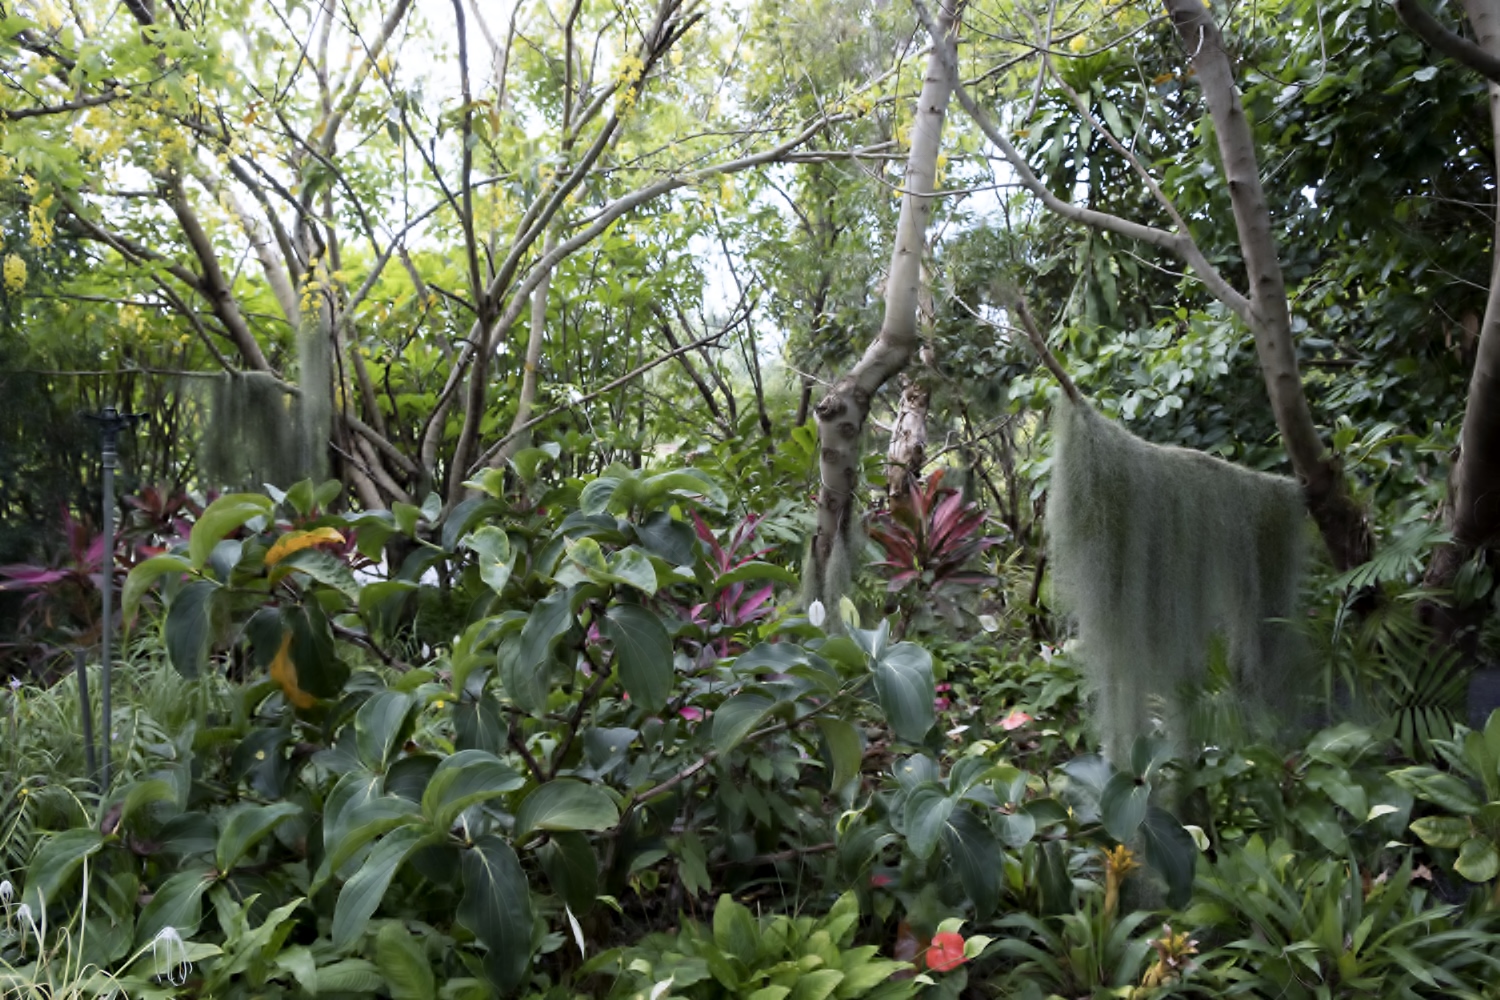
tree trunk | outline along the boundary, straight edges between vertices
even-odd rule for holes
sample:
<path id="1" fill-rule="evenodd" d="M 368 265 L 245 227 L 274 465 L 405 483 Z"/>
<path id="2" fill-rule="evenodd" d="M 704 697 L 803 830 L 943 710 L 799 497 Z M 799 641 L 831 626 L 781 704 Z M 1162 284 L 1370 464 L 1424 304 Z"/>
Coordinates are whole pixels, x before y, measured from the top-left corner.
<path id="1" fill-rule="evenodd" d="M 511 425 L 509 441 L 496 452 L 488 464 L 499 469 L 518 451 L 529 445 L 531 435 L 523 430 L 531 418 L 538 390 L 538 372 L 545 335 L 547 307 L 552 272 L 550 268 L 531 292 L 529 331 L 521 384 L 516 412 Z M 543 257 L 551 253 L 556 245 L 555 231 L 549 230 L 544 240 Z"/>
<path id="2" fill-rule="evenodd" d="M 1166 0 L 1167 10 L 1191 59 L 1213 123 L 1249 283 L 1249 322 L 1272 409 L 1292 466 L 1302 483 L 1310 511 L 1338 568 L 1347 569 L 1368 560 L 1372 545 L 1369 524 L 1361 507 L 1353 498 L 1339 460 L 1325 449 L 1303 390 L 1291 328 L 1290 310 L 1257 161 L 1253 136 L 1236 87 L 1229 55 L 1213 16 L 1198 0 Z"/>
<path id="3" fill-rule="evenodd" d="M 887 495 L 892 506 L 908 497 L 913 489 L 920 485 L 926 458 L 927 430 L 926 424 L 931 393 L 919 380 L 902 376 L 903 387 L 887 453 Z"/>
<path id="4" fill-rule="evenodd" d="M 952 80 L 945 70 L 944 51 L 955 47 L 955 0 L 943 0 L 913 124 L 901 209 L 886 286 L 885 313 L 881 331 L 852 370 L 834 383 L 815 408 L 819 428 L 821 481 L 815 534 L 812 542 L 807 577 L 808 596 L 836 609 L 848 581 L 860 460 L 860 439 L 874 394 L 906 366 L 919 343 L 916 311 L 926 230 L 931 215 L 936 167 L 944 119 L 952 91 Z"/>
<path id="5" fill-rule="evenodd" d="M 1424 584 L 1438 590 L 1452 587 L 1461 568 L 1475 552 L 1492 548 L 1500 539 L 1500 205 L 1496 207 L 1495 253 L 1488 299 L 1480 328 L 1461 431 L 1458 453 L 1451 470 L 1445 518 L 1454 540 L 1435 553 L 1426 571 Z M 1463 648 L 1473 646 L 1486 607 L 1482 604 L 1466 608 L 1451 600 L 1446 605 L 1426 604 L 1423 615 L 1444 642 Z M 1500 0 L 1466 0 L 1464 5 L 1478 45 L 1490 56 L 1500 56 Z M 1492 80 L 1488 87 L 1492 134 L 1500 177 L 1500 85 Z"/>

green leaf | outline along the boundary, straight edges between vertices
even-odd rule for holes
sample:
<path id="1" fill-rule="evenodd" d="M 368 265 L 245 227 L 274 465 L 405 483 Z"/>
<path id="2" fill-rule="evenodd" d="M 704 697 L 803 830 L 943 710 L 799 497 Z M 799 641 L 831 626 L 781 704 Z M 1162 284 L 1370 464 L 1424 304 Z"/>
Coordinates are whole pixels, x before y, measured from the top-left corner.
<path id="1" fill-rule="evenodd" d="M 396 525 L 400 532 L 410 537 L 415 537 L 418 521 L 421 515 L 420 509 L 414 505 L 397 500 L 392 506 L 391 511 Z"/>
<path id="2" fill-rule="evenodd" d="M 400 691 L 386 690 L 377 693 L 365 701 L 356 714 L 354 724 L 357 751 L 362 762 L 373 771 L 384 771 L 393 750 L 402 738 L 405 723 L 415 704 L 414 696 Z"/>
<path id="3" fill-rule="evenodd" d="M 163 628 L 166 649 L 169 661 L 179 674 L 189 679 L 198 677 L 206 663 L 213 635 L 212 618 L 214 596 L 221 589 L 218 584 L 207 580 L 197 580 L 180 589 L 170 603 Z"/>
<path id="4" fill-rule="evenodd" d="M 553 833 L 537 854 L 552 890 L 578 915 L 587 913 L 593 906 L 599 893 L 599 879 L 598 862 L 589 840 L 581 831 L 559 831 Z"/>
<path id="5" fill-rule="evenodd" d="M 394 875 L 416 849 L 428 839 L 429 833 L 417 826 L 404 826 L 393 831 L 376 843 L 361 867 L 343 886 L 337 898 L 331 931 L 334 947 L 340 950 L 346 949 L 364 930 L 369 919 L 376 911 Z M 320 974 L 320 989 L 328 989 L 323 977 L 328 972 L 325 968 Z"/>
<path id="6" fill-rule="evenodd" d="M 665 707 L 674 679 L 674 665 L 670 637 L 657 616 L 645 607 L 629 604 L 614 604 L 606 611 L 603 630 L 614 646 L 621 681 L 632 701 L 649 713 L 659 712 Z"/>
<path id="7" fill-rule="evenodd" d="M 777 703 L 772 698 L 752 693 L 740 693 L 726 700 L 714 713 L 712 725 L 713 742 L 721 755 L 726 753 L 757 728 Z"/>
<path id="8" fill-rule="evenodd" d="M 213 881 L 213 872 L 206 868 L 177 873 L 167 879 L 156 891 L 138 918 L 134 946 L 138 949 L 148 946 L 164 928 L 171 927 L 184 938 L 190 938 L 196 931 L 202 915 L 202 895 Z"/>
<path id="9" fill-rule="evenodd" d="M 636 546 L 630 546 L 613 554 L 610 560 L 606 578 L 607 582 L 624 584 L 632 587 L 648 597 L 653 596 L 659 587 L 655 571 L 648 555 Z"/>
<path id="10" fill-rule="evenodd" d="M 828 968 L 820 968 L 798 976 L 796 983 L 788 1000 L 824 1000 L 833 994 L 845 978 L 843 970 Z"/>
<path id="11" fill-rule="evenodd" d="M 498 754 L 505 746 L 508 729 L 495 696 L 487 691 L 475 700 L 462 700 L 454 704 L 452 710 L 454 725 L 454 745 L 457 750 L 476 749 Z"/>
<path id="12" fill-rule="evenodd" d="M 460 812 L 472 805 L 517 790 L 525 784 L 522 776 L 491 753 L 476 749 L 459 751 L 444 759 L 434 772 L 422 797 L 422 811 L 437 832 L 449 831 Z"/>
<path id="13" fill-rule="evenodd" d="M 985 921 L 995 910 L 999 901 L 1001 875 L 1005 859 L 995 835 L 987 823 L 967 809 L 960 808 L 953 812 L 942 832 L 949 858 L 965 892 L 974 904 L 977 918 Z"/>
<path id="14" fill-rule="evenodd" d="M 1106 784 L 1100 799 L 1100 817 L 1107 833 L 1118 842 L 1128 845 L 1145 817 L 1149 800 L 1150 787 L 1123 771 L 1113 775 Z"/>
<path id="15" fill-rule="evenodd" d="M 1418 766 L 1391 771 L 1389 775 L 1392 780 L 1418 797 L 1459 815 L 1471 815 L 1479 811 L 1482 804 L 1468 784 L 1453 775 L 1440 772 L 1433 768 Z"/>
<path id="16" fill-rule="evenodd" d="M 502 683 L 519 706 L 534 715 L 545 709 L 545 670 L 551 660 L 556 642 L 573 626 L 574 618 L 571 606 L 571 591 L 564 589 L 553 592 L 534 606 L 522 630 L 514 662 L 508 671 L 503 644 L 500 665 Z M 535 699 L 538 691 L 542 694 L 540 702 Z"/>
<path id="17" fill-rule="evenodd" d="M 948 796 L 942 787 L 934 783 L 924 783 L 907 794 L 904 812 L 904 826 L 908 847 L 918 859 L 925 860 L 930 857 L 941 838 L 943 831 L 956 804 L 956 800 Z"/>
<path id="18" fill-rule="evenodd" d="M 1473 828 L 1469 820 L 1457 817 L 1435 816 L 1427 816 L 1412 822 L 1409 827 L 1425 843 L 1434 847 L 1449 849 L 1457 849 L 1471 836 Z"/>
<path id="19" fill-rule="evenodd" d="M 492 525 L 482 527 L 465 537 L 461 544 L 476 553 L 480 579 L 498 595 L 502 593 L 511 575 L 515 562 L 515 555 L 512 551 L 508 535 L 502 528 Z"/>
<path id="20" fill-rule="evenodd" d="M 920 743 L 935 723 L 935 685 L 930 654 L 921 647 L 909 642 L 902 642 L 878 651 L 874 666 L 876 691 L 882 709 L 895 733 L 902 739 L 912 743 Z"/>
<path id="21" fill-rule="evenodd" d="M 1142 834 L 1147 862 L 1164 877 L 1168 890 L 1166 898 L 1169 906 L 1176 909 L 1184 907 L 1192 894 L 1193 878 L 1198 855 L 1196 843 L 1186 829 L 1169 813 L 1157 806 L 1150 806 L 1140 828 Z"/>
<path id="22" fill-rule="evenodd" d="M 641 482 L 640 491 L 643 504 L 649 506 L 671 495 L 687 498 L 704 498 L 713 506 L 722 509 L 728 505 L 727 495 L 707 474 L 697 469 L 669 470 L 650 477 Z"/>
<path id="23" fill-rule="evenodd" d="M 518 842 L 537 830 L 560 831 L 592 830 L 600 831 L 612 828 L 619 820 L 619 810 L 613 798 L 602 788 L 571 779 L 555 779 L 533 789 L 522 802 L 516 814 L 515 838 Z"/>
<path id="24" fill-rule="evenodd" d="M 457 910 L 457 918 L 490 950 L 484 966 L 500 991 L 510 991 L 524 980 L 530 964 L 533 916 L 528 883 L 514 851 L 504 840 L 491 833 L 478 838 L 472 848 L 463 852 L 461 866 L 464 894 Z"/>
<path id="25" fill-rule="evenodd" d="M 1488 882 L 1500 874 L 1500 851 L 1494 841 L 1487 838 L 1473 837 L 1464 842 L 1454 866 L 1455 871 L 1470 882 L 1480 883 Z"/>
<path id="26" fill-rule="evenodd" d="M 119 828 L 127 828 L 133 816 L 140 810 L 151 804 L 162 802 L 177 802 L 177 787 L 162 778 L 140 780 L 132 782 L 121 802 L 118 824 Z"/>
<path id="27" fill-rule="evenodd" d="M 436 1000 L 437 986 L 431 965 L 423 949 L 400 922 L 386 922 L 376 935 L 375 961 L 385 981 L 385 986 L 393 1000 Z"/>
<path id="28" fill-rule="evenodd" d="M 318 994 L 352 994 L 358 996 L 375 996 L 384 984 L 383 978 L 375 965 L 365 959 L 351 958 L 320 967 L 317 971 Z"/>
<path id="29" fill-rule="evenodd" d="M 728 893 L 720 896 L 714 909 L 713 920 L 714 941 L 720 950 L 738 959 L 751 968 L 756 964 L 760 934 L 757 922 L 748 909 L 735 901 Z"/>
<path id="30" fill-rule="evenodd" d="M 285 820 L 302 813 L 301 806 L 287 801 L 263 805 L 242 804 L 231 811 L 220 832 L 215 851 L 216 868 L 221 873 L 227 873 L 261 840 Z"/>
<path id="31" fill-rule="evenodd" d="M 121 620 L 128 626 L 136 616 L 141 599 L 158 578 L 167 573 L 185 573 L 191 568 L 187 560 L 178 555 L 164 554 L 147 559 L 133 567 L 127 576 L 122 589 Z"/>
<path id="32" fill-rule="evenodd" d="M 291 554 L 276 564 L 275 571 L 294 570 L 336 590 L 356 606 L 361 596 L 360 588 L 349 565 L 336 555 L 316 548 L 305 548 Z"/>
<path id="33" fill-rule="evenodd" d="M 848 721 L 821 716 L 816 720 L 819 730 L 828 749 L 831 765 L 830 787 L 836 791 L 860 774 L 863 759 L 861 741 L 856 728 Z"/>
<path id="34" fill-rule="evenodd" d="M 257 494 L 226 494 L 213 501 L 202 513 L 192 527 L 189 542 L 189 555 L 192 570 L 201 570 L 218 542 L 254 518 L 271 515 L 274 504 L 269 497 Z"/>
<path id="35" fill-rule="evenodd" d="M 734 584 L 750 580 L 770 580 L 794 587 L 799 586 L 800 581 L 796 574 L 780 566 L 765 561 L 749 561 L 717 577 L 714 581 L 711 589 L 716 592 Z"/>
<path id="36" fill-rule="evenodd" d="M 85 859 L 98 851 L 103 845 L 103 837 L 99 832 L 90 828 L 74 828 L 46 837 L 41 843 L 28 867 L 22 898 L 39 920 L 46 904 L 59 902 L 64 888 L 68 885 Z"/>

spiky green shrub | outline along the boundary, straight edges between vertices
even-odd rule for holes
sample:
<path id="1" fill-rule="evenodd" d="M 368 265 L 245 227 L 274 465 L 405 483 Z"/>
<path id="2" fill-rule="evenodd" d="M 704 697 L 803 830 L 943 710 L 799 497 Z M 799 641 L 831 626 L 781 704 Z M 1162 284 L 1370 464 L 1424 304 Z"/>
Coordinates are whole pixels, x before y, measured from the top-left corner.
<path id="1" fill-rule="evenodd" d="M 1256 703 L 1284 704 L 1293 679 L 1287 637 L 1273 620 L 1288 618 L 1295 604 L 1303 552 L 1303 504 L 1299 486 L 1291 479 L 1250 471 L 1195 451 L 1146 443 L 1083 404 L 1061 399 L 1055 411 L 1055 452 L 1048 517 L 1055 597 L 1073 617 L 1095 704 L 1096 725 L 1107 753 L 1117 758 L 1157 722 L 1179 739 L 1184 729 L 1179 692 L 1202 676 L 1215 637 L 1222 637 L 1238 689 Z"/>

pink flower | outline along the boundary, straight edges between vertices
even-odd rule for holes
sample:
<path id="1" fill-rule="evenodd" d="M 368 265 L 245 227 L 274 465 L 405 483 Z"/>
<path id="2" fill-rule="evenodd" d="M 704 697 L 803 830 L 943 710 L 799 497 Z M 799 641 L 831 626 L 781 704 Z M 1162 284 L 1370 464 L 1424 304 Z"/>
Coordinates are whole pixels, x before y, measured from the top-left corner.
<path id="1" fill-rule="evenodd" d="M 685 706 L 679 710 L 680 717 L 689 722 L 701 722 L 705 717 L 702 709 L 694 706 Z"/>
<path id="2" fill-rule="evenodd" d="M 935 711 L 942 712 L 947 710 L 950 706 L 950 700 L 945 697 L 939 697 L 934 699 L 934 707 Z"/>
<path id="3" fill-rule="evenodd" d="M 1012 731 L 1020 727 L 1034 718 L 1019 709 L 1014 710 L 1000 722 L 1001 727 L 1006 731 Z"/>
<path id="4" fill-rule="evenodd" d="M 931 944 L 925 955 L 925 963 L 928 969 L 939 972 L 947 972 L 956 969 L 966 961 L 964 950 L 964 939 L 960 934 L 953 932 L 940 932 L 933 937 Z"/>
<path id="5" fill-rule="evenodd" d="M 889 875 L 880 873 L 871 874 L 869 881 L 871 886 L 877 888 L 884 887 L 893 883 L 894 879 Z"/>

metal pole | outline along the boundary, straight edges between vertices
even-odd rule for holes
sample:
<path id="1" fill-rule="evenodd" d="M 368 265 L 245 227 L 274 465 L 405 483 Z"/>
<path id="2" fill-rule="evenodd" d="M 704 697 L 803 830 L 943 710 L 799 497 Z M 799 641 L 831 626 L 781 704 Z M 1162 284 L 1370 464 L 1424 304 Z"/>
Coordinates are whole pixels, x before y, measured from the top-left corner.
<path id="1" fill-rule="evenodd" d="M 105 407 L 104 411 L 103 434 L 103 558 L 102 601 L 103 621 L 101 637 L 102 647 L 102 690 L 101 694 L 102 754 L 102 789 L 106 791 L 110 788 L 112 752 L 112 699 L 111 622 L 115 549 L 114 542 L 114 475 L 116 464 L 116 438 L 119 428 L 120 416 L 113 407 Z"/>
<path id="2" fill-rule="evenodd" d="M 114 527 L 114 475 L 117 463 L 117 438 L 120 431 L 140 418 L 137 414 L 120 413 L 115 407 L 105 406 L 99 414 L 87 416 L 100 424 L 102 434 L 103 502 L 102 614 L 101 653 L 102 690 L 101 694 L 102 756 L 101 789 L 107 791 L 110 785 L 112 757 L 112 664 L 111 659 L 113 580 L 115 564 Z"/>
<path id="3" fill-rule="evenodd" d="M 88 685 L 85 650 L 80 649 L 75 652 L 75 672 L 79 689 L 82 730 L 86 767 L 90 780 L 97 783 L 99 778 L 96 768 L 95 746 L 93 730 L 93 712 Z"/>

